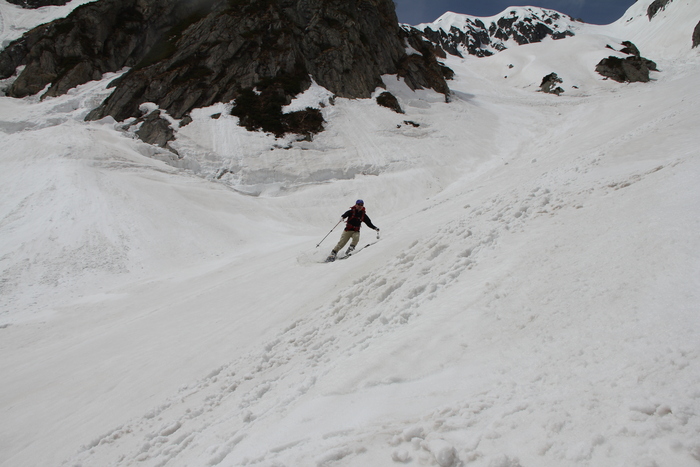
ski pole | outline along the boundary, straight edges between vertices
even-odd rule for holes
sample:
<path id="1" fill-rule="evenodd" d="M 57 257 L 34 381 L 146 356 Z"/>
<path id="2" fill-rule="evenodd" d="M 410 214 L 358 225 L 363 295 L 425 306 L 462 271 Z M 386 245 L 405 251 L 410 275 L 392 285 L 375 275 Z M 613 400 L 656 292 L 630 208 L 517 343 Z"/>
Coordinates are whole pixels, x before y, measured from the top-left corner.
<path id="1" fill-rule="evenodd" d="M 332 232 L 344 219 L 341 218 L 341 219 L 321 241 L 316 246 L 317 249 L 321 244 Z"/>

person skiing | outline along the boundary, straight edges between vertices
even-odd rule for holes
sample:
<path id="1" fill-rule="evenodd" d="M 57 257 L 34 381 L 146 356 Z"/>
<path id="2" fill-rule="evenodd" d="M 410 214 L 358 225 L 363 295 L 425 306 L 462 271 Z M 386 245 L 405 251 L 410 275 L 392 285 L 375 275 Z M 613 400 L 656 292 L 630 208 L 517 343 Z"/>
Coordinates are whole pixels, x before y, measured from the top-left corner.
<path id="1" fill-rule="evenodd" d="M 364 206 L 364 200 L 358 199 L 355 204 L 346 212 L 342 215 L 342 219 L 347 219 L 345 229 L 338 243 L 333 249 L 326 261 L 330 262 L 335 260 L 338 252 L 346 245 L 348 241 L 352 240 L 346 252 L 348 256 L 355 248 L 359 242 L 360 238 L 360 227 L 363 222 L 370 228 L 379 232 L 379 228 L 375 226 L 367 215 Z"/>

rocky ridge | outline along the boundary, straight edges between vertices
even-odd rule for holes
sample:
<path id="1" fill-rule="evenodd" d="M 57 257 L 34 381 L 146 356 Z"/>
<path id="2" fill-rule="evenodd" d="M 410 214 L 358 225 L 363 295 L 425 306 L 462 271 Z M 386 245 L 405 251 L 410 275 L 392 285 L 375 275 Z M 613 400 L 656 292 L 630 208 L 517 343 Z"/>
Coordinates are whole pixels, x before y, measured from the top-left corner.
<path id="1" fill-rule="evenodd" d="M 412 89 L 431 88 L 448 96 L 449 89 L 445 80 L 450 72 L 438 63 L 431 45 L 424 42 L 420 34 L 400 29 L 392 0 L 199 0 L 184 2 L 176 0 L 100 0 L 79 7 L 68 17 L 37 27 L 9 45 L 0 54 L 0 78 L 8 78 L 25 65 L 7 91 L 9 96 L 22 97 L 45 91 L 44 96 L 61 95 L 76 86 L 127 67 L 131 69 L 114 82 L 114 92 L 87 117 L 96 120 L 110 115 L 119 121 L 141 116 L 140 105 L 151 101 L 175 119 L 184 118 L 192 109 L 236 100 L 241 123 L 251 129 L 260 129 L 278 134 L 293 131 L 294 120 L 309 122 L 307 118 L 289 117 L 293 122 L 280 122 L 281 107 L 310 86 L 312 79 L 340 97 L 366 98 L 383 85 L 381 76 L 387 74 L 400 75 Z"/>
<path id="2" fill-rule="evenodd" d="M 461 57 L 472 55 L 480 57 L 490 56 L 507 48 L 510 44 L 518 45 L 539 42 L 547 38 L 560 39 L 574 35 L 574 20 L 566 15 L 550 10 L 532 7 L 514 7 L 504 11 L 501 15 L 491 18 L 482 18 L 452 13 L 447 13 L 433 23 L 414 27 L 403 25 L 406 30 L 417 30 L 427 40 L 446 53 Z"/>

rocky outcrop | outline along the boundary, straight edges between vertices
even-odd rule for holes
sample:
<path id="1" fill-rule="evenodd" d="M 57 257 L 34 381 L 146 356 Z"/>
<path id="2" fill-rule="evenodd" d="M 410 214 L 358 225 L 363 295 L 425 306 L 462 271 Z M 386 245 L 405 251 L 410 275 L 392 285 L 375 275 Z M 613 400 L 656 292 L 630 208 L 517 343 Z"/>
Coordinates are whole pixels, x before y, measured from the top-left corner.
<path id="1" fill-rule="evenodd" d="M 401 114 L 405 113 L 401 107 L 397 99 L 394 95 L 389 92 L 384 92 L 379 95 L 376 99 L 379 105 L 390 109 L 397 113 Z"/>
<path id="2" fill-rule="evenodd" d="M 558 96 L 564 92 L 564 89 L 556 85 L 563 83 L 563 80 L 555 73 L 551 73 L 543 78 L 540 87 L 540 91 L 543 92 L 557 95 Z"/>
<path id="3" fill-rule="evenodd" d="M 175 139 L 174 131 L 168 121 L 162 117 L 160 110 L 155 110 L 136 120 L 132 126 L 141 125 L 136 132 L 137 136 L 144 142 L 165 148 L 168 147 L 167 144 Z"/>
<path id="4" fill-rule="evenodd" d="M 623 48 L 619 51 L 631 56 L 624 58 L 613 56 L 601 60 L 596 67 L 596 71 L 601 75 L 619 82 L 648 82 L 651 80 L 650 75 L 650 71 L 658 71 L 656 63 L 646 58 L 642 57 L 637 47 L 629 41 L 622 42 Z M 611 46 L 608 47 L 614 50 Z"/>
<path id="5" fill-rule="evenodd" d="M 163 37 L 175 34 L 209 10 L 214 0 L 198 0 L 183 2 L 172 0 L 102 0 L 77 7 L 69 16 L 35 28 L 7 46 L 0 54 L 0 78 L 6 78 L 14 74 L 18 66 L 27 65 L 6 93 L 11 97 L 22 97 L 35 94 L 49 86 L 46 96 L 61 95 L 71 88 L 102 76 L 105 72 L 114 72 L 126 67 L 134 67 L 150 56 L 162 51 L 167 44 L 163 42 Z"/>
<path id="6" fill-rule="evenodd" d="M 620 49 L 620 52 L 624 53 L 628 55 L 632 55 L 638 57 L 642 56 L 639 50 L 636 46 L 636 45 L 629 41 L 623 41 L 621 45 L 624 47 Z"/>
<path id="7" fill-rule="evenodd" d="M 397 65 L 397 75 L 405 80 L 406 84 L 412 89 L 433 89 L 447 96 L 449 95 L 449 89 L 446 81 L 454 78 L 454 72 L 449 68 L 439 63 L 435 57 L 445 58 L 446 56 L 442 50 L 433 46 L 430 42 L 423 40 L 423 36 L 416 30 L 410 31 L 402 30 L 402 37 L 410 49 L 417 52 L 408 53 L 401 58 Z"/>
<path id="8" fill-rule="evenodd" d="M 654 0 L 650 5 L 647 10 L 647 15 L 650 21 L 652 20 L 657 13 L 665 8 L 672 0 Z"/>
<path id="9" fill-rule="evenodd" d="M 47 95 L 58 95 L 79 84 L 124 67 L 132 68 L 114 83 L 114 91 L 101 106 L 89 114 L 88 119 L 98 119 L 109 115 L 120 121 L 140 115 L 139 105 L 151 101 L 177 119 L 184 117 L 194 108 L 235 100 L 242 122 L 277 134 L 282 126 L 273 131 L 265 120 L 279 118 L 282 106 L 290 102 L 292 97 L 308 88 L 312 79 L 338 96 L 352 98 L 367 98 L 379 86 L 383 86 L 382 74 L 400 74 L 412 89 L 429 87 L 447 95 L 446 70 L 438 63 L 429 46 L 399 28 L 392 0 L 150 0 L 101 0 L 78 8 L 70 16 L 31 31 L 0 53 L 0 77 L 9 77 L 19 65 L 27 65 L 9 89 L 8 95 L 19 97 L 37 93 L 49 85 Z M 315 120 L 314 113 L 308 113 L 301 121 Z M 406 54 L 407 42 L 418 54 Z M 252 116 L 262 110 L 264 116 Z"/>
<path id="10" fill-rule="evenodd" d="M 700 21 L 695 28 L 694 30 L 692 39 L 693 43 L 693 48 L 698 47 L 700 44 Z"/>
<path id="11" fill-rule="evenodd" d="M 66 4 L 71 0 L 6 0 L 10 3 L 23 7 L 23 8 L 34 9 L 46 6 L 61 6 Z"/>
<path id="12" fill-rule="evenodd" d="M 426 39 L 445 52 L 457 56 L 472 55 L 480 57 L 490 56 L 507 48 L 509 42 L 514 42 L 520 45 L 539 42 L 547 38 L 560 39 L 575 35 L 569 23 L 575 20 L 552 10 L 529 7 L 527 8 L 514 8 L 506 12 L 499 18 L 488 23 L 484 19 L 465 15 L 448 14 L 439 19 L 435 23 L 422 27 L 421 33 Z M 449 29 L 441 24 L 444 20 L 448 23 Z M 404 26 L 408 29 L 416 29 L 408 27 Z"/>

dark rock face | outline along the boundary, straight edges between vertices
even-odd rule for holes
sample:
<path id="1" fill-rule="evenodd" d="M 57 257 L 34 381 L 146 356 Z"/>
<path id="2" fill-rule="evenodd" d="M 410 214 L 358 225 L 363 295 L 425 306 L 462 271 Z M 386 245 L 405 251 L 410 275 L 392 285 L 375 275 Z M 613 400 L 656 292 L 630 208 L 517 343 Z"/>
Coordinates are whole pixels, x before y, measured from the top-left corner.
<path id="1" fill-rule="evenodd" d="M 672 0 L 654 0 L 650 5 L 647 10 L 647 15 L 650 21 L 656 15 L 660 11 L 664 9 Z"/>
<path id="2" fill-rule="evenodd" d="M 624 58 L 613 56 L 601 60 L 596 67 L 596 72 L 606 77 L 619 82 L 648 82 L 651 80 L 650 75 L 650 71 L 658 71 L 656 63 L 641 56 L 637 47 L 629 41 L 622 42 L 623 47 L 620 51 L 632 56 Z M 608 47 L 614 50 L 610 45 Z"/>
<path id="3" fill-rule="evenodd" d="M 283 113 L 282 107 L 289 102 L 289 96 L 298 94 L 300 88 L 292 89 L 283 87 L 273 80 L 267 80 L 271 85 L 264 84 L 254 90 L 250 88 L 242 89 L 236 98 L 235 107 L 231 110 L 232 115 L 239 117 L 241 125 L 250 131 L 260 130 L 281 136 L 287 133 L 304 134 L 309 141 L 313 135 L 322 131 L 324 120 L 320 110 L 311 108 L 291 113 Z"/>
<path id="4" fill-rule="evenodd" d="M 425 38 L 447 53 L 462 57 L 465 50 L 467 54 L 480 57 L 489 56 L 499 51 L 506 49 L 505 43 L 512 39 L 521 45 L 531 43 L 540 42 L 545 38 L 560 39 L 574 35 L 573 31 L 558 27 L 556 22 L 564 18 L 560 13 L 550 10 L 527 8 L 528 15 L 523 15 L 521 10 L 513 10 L 506 15 L 487 25 L 480 18 L 465 17 L 465 23 L 461 28 L 451 27 L 449 33 L 442 29 L 434 30 L 428 26 L 421 32 Z"/>
<path id="5" fill-rule="evenodd" d="M 430 43 L 423 40 L 423 37 L 417 30 L 409 31 L 402 30 L 401 36 L 409 46 L 421 54 L 404 54 L 397 64 L 397 72 L 398 76 L 403 78 L 407 84 L 411 89 L 432 89 L 448 96 L 449 90 L 446 80 L 451 80 L 454 76 L 454 72 L 449 68 L 437 62 L 436 57 L 440 57 L 445 58 L 444 52 L 434 46 Z"/>
<path id="6" fill-rule="evenodd" d="M 21 7 L 30 9 L 34 9 L 46 6 L 61 6 L 66 4 L 71 0 L 6 0 L 10 3 L 21 6 Z"/>
<path id="7" fill-rule="evenodd" d="M 699 22 L 694 31 L 693 36 L 693 48 L 698 47 L 700 44 L 700 22 Z"/>
<path id="8" fill-rule="evenodd" d="M 657 71 L 655 63 L 642 57 L 638 57 L 634 56 L 623 59 L 615 56 L 610 56 L 599 63 L 596 67 L 596 71 L 600 74 L 619 82 L 650 82 L 650 71 Z"/>
<path id="9" fill-rule="evenodd" d="M 110 115 L 119 121 L 138 116 L 140 103 L 153 102 L 177 119 L 184 117 L 192 109 L 235 99 L 245 125 L 263 129 L 269 127 L 251 117 L 262 109 L 267 116 L 279 116 L 278 109 L 311 85 L 311 78 L 340 97 L 367 98 L 382 83 L 381 75 L 399 73 L 413 89 L 428 87 L 447 94 L 449 90 L 445 81 L 445 73 L 428 46 L 399 28 L 392 0 L 101 0 L 78 8 L 70 16 L 32 30 L 0 52 L 0 77 L 10 77 L 19 65 L 27 65 L 8 91 L 9 95 L 19 97 L 37 93 L 50 84 L 47 95 L 58 95 L 79 84 L 125 67 L 133 68 L 114 83 L 115 91 L 87 117 L 95 120 Z M 406 40 L 423 55 L 407 56 L 405 49 Z M 311 112 L 302 118 L 288 117 L 305 123 L 316 118 Z"/>
<path id="10" fill-rule="evenodd" d="M 163 35 L 196 19 L 197 15 L 209 8 L 213 0 L 201 0 L 182 2 L 170 0 L 102 0 L 80 6 L 69 16 L 35 28 L 0 52 L 0 78 L 10 77 L 19 65 L 27 65 L 8 91 L 8 96 L 19 97 L 35 94 L 50 85 L 46 95 L 51 96 L 61 95 L 69 89 L 93 79 L 100 78 L 104 73 L 117 71 L 123 68 L 136 66 L 159 44 Z"/>
<path id="11" fill-rule="evenodd" d="M 541 92 L 559 95 L 564 92 L 563 88 L 556 86 L 564 81 L 555 73 L 551 73 L 543 78 L 540 87 Z"/>
<path id="12" fill-rule="evenodd" d="M 169 122 L 161 117 L 161 111 L 156 110 L 137 120 L 134 124 L 142 123 L 139 129 L 136 133 L 141 140 L 149 144 L 156 145 L 163 148 L 167 147 L 167 143 L 175 139 L 174 132 Z"/>
<path id="13" fill-rule="evenodd" d="M 402 114 L 404 113 L 397 99 L 394 95 L 389 92 L 384 92 L 378 96 L 376 100 L 379 105 L 390 109 L 397 113 Z"/>
<path id="14" fill-rule="evenodd" d="M 642 56 L 639 50 L 636 46 L 636 45 L 629 41 L 625 41 L 621 43 L 624 47 L 620 50 L 620 52 L 638 57 Z"/>

